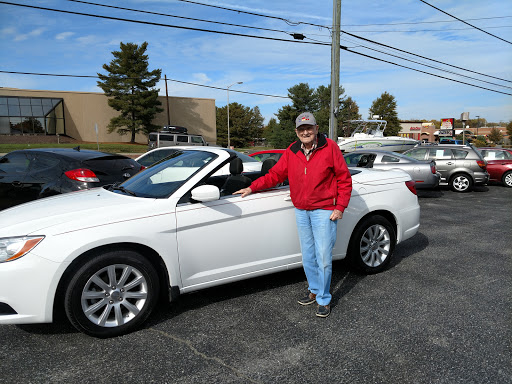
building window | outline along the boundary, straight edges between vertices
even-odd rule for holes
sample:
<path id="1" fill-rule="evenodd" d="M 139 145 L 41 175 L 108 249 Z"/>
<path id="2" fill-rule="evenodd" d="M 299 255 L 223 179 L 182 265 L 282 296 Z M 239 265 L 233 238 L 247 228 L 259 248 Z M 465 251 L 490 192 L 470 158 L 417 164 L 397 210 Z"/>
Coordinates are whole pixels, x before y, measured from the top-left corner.
<path id="1" fill-rule="evenodd" d="M 36 134 L 45 135 L 65 134 L 63 99 L 49 98 L 14 97 L 0 96 L 0 134 Z"/>

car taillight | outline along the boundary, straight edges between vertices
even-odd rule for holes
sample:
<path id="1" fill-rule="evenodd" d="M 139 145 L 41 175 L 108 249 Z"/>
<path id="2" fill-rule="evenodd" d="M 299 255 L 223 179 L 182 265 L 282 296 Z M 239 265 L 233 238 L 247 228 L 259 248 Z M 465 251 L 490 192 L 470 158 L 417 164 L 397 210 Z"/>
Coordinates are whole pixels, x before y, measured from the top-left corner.
<path id="1" fill-rule="evenodd" d="M 415 186 L 415 181 L 411 180 L 410 181 L 406 181 L 405 183 L 407 187 L 413 194 L 417 195 L 417 192 Z"/>
<path id="2" fill-rule="evenodd" d="M 431 171 L 432 174 L 436 174 L 436 165 L 433 161 L 430 165 Z"/>
<path id="3" fill-rule="evenodd" d="M 479 167 L 483 170 L 486 170 L 487 162 L 484 160 L 477 160 L 477 163 Z"/>
<path id="4" fill-rule="evenodd" d="M 145 167 L 147 166 L 142 165 L 141 166 L 139 170 L 139 172 L 147 168 Z"/>
<path id="5" fill-rule="evenodd" d="M 83 168 L 79 168 L 79 169 L 70 170 L 65 172 L 65 174 L 69 179 L 78 181 L 83 182 L 97 182 L 101 181 L 99 180 L 94 172 L 88 169 Z"/>

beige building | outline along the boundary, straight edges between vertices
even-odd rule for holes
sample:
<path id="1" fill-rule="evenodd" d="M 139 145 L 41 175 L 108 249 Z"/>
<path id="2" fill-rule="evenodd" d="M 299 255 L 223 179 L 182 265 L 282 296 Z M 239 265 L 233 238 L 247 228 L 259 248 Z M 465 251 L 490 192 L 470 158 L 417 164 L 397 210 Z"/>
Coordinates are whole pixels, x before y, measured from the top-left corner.
<path id="1" fill-rule="evenodd" d="M 0 143 L 3 135 L 32 135 L 36 134 L 47 135 L 66 135 L 78 140 L 90 142 L 130 142 L 131 135 L 122 136 L 115 132 L 109 134 L 106 128 L 111 118 L 117 116 L 118 112 L 108 106 L 107 98 L 103 93 L 56 91 L 27 90 L 12 88 L 0 88 Z M 216 130 L 216 119 L 215 100 L 202 98 L 168 97 L 170 124 L 188 128 L 188 133 L 202 135 L 209 144 L 215 144 L 217 139 Z M 167 109 L 167 97 L 159 96 L 164 111 L 156 116 L 153 123 L 162 127 L 168 124 Z M 139 133 L 136 137 L 136 143 L 147 143 L 147 137 Z M 96 134 L 96 125 L 98 129 L 98 138 Z"/>

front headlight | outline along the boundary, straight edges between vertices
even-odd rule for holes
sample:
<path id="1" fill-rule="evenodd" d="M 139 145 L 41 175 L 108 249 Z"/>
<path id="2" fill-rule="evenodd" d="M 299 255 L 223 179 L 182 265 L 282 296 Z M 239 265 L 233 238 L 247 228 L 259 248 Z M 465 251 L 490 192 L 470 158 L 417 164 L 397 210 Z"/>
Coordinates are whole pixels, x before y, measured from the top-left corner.
<path id="1" fill-rule="evenodd" d="M 44 239 L 44 236 L 29 236 L 25 237 L 0 238 L 0 263 L 14 260 L 20 258 L 25 255 L 33 249 L 38 243 Z"/>

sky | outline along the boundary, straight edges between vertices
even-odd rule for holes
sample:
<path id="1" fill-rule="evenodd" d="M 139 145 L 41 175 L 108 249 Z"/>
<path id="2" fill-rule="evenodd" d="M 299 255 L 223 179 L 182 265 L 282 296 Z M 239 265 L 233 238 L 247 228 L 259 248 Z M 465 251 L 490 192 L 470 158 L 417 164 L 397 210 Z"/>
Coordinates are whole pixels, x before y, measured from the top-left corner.
<path id="1" fill-rule="evenodd" d="M 165 95 L 164 75 L 173 80 L 168 82 L 168 96 L 213 98 L 217 107 L 226 106 L 229 86 L 229 100 L 252 108 L 258 106 L 266 122 L 292 100 L 286 98 L 289 87 L 306 82 L 313 88 L 331 83 L 331 37 L 333 10 L 333 1 L 289 0 L 213 0 L 193 0 L 210 6 L 175 0 L 91 0 L 92 3 L 128 8 L 142 12 L 110 8 L 67 0 L 10 0 L 11 3 L 153 23 L 147 24 L 50 11 L 0 3 L 0 87 L 81 92 L 102 92 L 94 78 L 61 77 L 6 73 L 13 72 L 92 76 L 105 72 L 101 66 L 113 60 L 112 52 L 120 50 L 120 43 L 148 43 L 149 69 L 162 69 L 162 80 L 158 85 L 160 95 Z M 363 118 L 368 118 L 372 102 L 386 91 L 396 98 L 398 118 L 402 120 L 457 118 L 467 111 L 473 119 L 477 116 L 490 122 L 512 122 L 512 0 L 428 0 L 436 9 L 419 0 L 341 0 L 341 45 L 352 51 L 340 50 L 340 84 L 358 105 Z M 304 34 L 305 40 L 293 40 L 292 33 Z M 421 71 L 417 71 L 374 59 L 384 60 Z M 423 73 L 425 72 L 451 79 L 457 82 Z M 224 32 L 213 33 L 194 29 Z M 209 23 L 190 18 L 217 22 Z"/>

